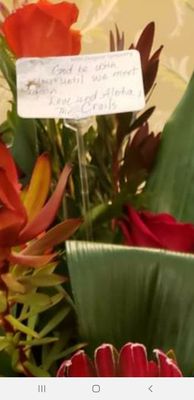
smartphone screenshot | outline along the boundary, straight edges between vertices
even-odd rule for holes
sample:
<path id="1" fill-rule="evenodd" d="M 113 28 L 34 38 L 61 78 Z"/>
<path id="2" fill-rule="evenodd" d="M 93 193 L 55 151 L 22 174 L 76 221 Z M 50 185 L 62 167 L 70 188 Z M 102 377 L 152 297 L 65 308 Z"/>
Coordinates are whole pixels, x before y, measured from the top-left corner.
<path id="1" fill-rule="evenodd" d="M 194 21 L 194 0 L 171 0 L 160 2 L 153 0 L 78 0 L 73 1 L 49 0 L 0 0 L 0 392 L 9 399 L 30 399 L 77 398 L 81 400 L 138 399 L 190 398 L 194 385 L 194 311 L 194 59 L 193 51 Z"/>

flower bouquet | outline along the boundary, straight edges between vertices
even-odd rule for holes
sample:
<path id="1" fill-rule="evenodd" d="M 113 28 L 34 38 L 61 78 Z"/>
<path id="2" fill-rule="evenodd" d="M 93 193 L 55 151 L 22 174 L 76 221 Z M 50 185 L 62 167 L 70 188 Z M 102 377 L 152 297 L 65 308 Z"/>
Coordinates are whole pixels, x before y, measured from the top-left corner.
<path id="1" fill-rule="evenodd" d="M 75 4 L 64 2 L 14 0 L 12 10 L 8 9 L 4 1 L 0 3 L 1 18 L 0 31 L 0 73 L 11 94 L 10 106 L 6 118 L 0 126 L 0 375 L 21 377 L 78 376 L 173 377 L 190 376 L 194 375 L 194 207 L 194 156 L 194 121 L 192 105 L 194 101 L 194 77 L 190 80 L 184 96 L 161 132 L 151 132 L 149 121 L 155 110 L 155 106 L 150 105 L 152 93 L 155 87 L 162 45 L 154 51 L 155 23 L 149 22 L 135 42 L 126 45 L 125 34 L 116 26 L 110 33 L 110 52 L 135 49 L 140 53 L 146 106 L 142 112 L 128 112 L 95 117 L 82 133 L 85 166 L 87 174 L 89 209 L 83 214 L 82 190 L 78 145 L 73 127 L 61 119 L 34 119 L 20 118 L 17 112 L 16 59 L 26 57 L 56 57 L 81 54 L 83 33 L 71 27 L 77 20 L 79 12 Z M 92 229 L 92 242 L 85 241 L 89 224 Z"/>

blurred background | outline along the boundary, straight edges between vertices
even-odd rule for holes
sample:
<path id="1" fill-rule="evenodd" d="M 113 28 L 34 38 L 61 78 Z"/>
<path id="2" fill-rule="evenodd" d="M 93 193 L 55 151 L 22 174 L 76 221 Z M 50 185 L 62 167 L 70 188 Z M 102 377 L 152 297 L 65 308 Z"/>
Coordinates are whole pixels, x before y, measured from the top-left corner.
<path id="1" fill-rule="evenodd" d="M 116 0 L 76 0 L 75 2 L 80 10 L 80 15 L 77 27 L 83 32 L 83 40 L 82 53 L 103 52 L 109 50 L 109 33 L 110 29 L 114 30 L 116 22 L 119 29 L 125 32 L 125 41 L 126 49 L 137 38 L 143 28 L 151 21 L 155 21 L 156 28 L 154 48 L 156 49 L 161 43 L 165 46 L 162 54 L 160 68 L 156 87 L 150 101 L 150 105 L 156 105 L 157 108 L 151 120 L 151 124 L 154 131 L 158 132 L 160 130 L 180 99 L 183 93 L 194 68 L 194 0 Z M 0 83 L 0 122 L 5 119 L 7 110 L 9 106 L 10 97 L 8 89 L 1 78 Z M 4 0 L 4 3 L 11 8 L 12 0 Z"/>

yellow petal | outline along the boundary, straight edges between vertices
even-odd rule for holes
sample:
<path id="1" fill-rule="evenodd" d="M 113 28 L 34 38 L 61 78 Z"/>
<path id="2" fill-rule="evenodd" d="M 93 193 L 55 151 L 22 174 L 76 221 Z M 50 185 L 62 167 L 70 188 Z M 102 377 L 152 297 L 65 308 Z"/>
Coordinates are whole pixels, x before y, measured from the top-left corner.
<path id="1" fill-rule="evenodd" d="M 51 167 L 49 158 L 47 154 L 43 154 L 39 156 L 35 165 L 29 186 L 24 198 L 24 205 L 26 209 L 29 221 L 33 220 L 40 211 L 44 204 L 47 198 L 50 186 L 51 180 Z"/>

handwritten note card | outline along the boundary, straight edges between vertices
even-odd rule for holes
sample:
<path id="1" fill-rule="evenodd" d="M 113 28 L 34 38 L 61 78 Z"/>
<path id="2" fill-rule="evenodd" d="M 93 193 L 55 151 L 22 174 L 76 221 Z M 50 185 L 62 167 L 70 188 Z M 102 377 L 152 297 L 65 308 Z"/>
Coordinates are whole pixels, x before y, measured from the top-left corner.
<path id="1" fill-rule="evenodd" d="M 94 115 L 101 115 L 141 110 L 144 107 L 145 103 L 140 56 L 136 50 L 129 50 L 127 51 L 67 57 L 37 58 L 25 58 L 17 60 L 17 82 L 18 104 L 18 113 L 21 117 L 30 118 L 72 118 L 79 119 Z"/>

